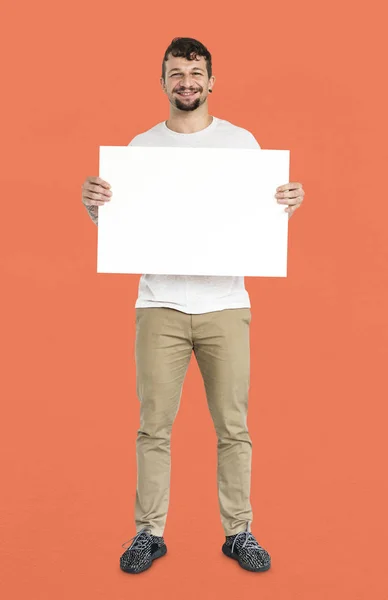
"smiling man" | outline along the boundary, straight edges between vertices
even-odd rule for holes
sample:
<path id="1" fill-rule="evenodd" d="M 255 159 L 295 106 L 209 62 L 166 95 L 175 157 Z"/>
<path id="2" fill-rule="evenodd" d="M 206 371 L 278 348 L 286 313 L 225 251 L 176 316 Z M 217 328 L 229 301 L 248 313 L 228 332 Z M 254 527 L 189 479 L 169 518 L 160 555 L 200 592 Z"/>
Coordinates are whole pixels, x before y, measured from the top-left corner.
<path id="1" fill-rule="evenodd" d="M 221 521 L 226 537 L 221 550 L 245 569 L 258 572 L 270 569 L 270 555 L 258 542 L 250 528 L 253 518 L 250 496 L 252 443 L 247 427 L 247 417 L 250 364 L 249 332 L 251 319 L 250 302 L 243 277 L 169 276 L 145 274 L 140 278 L 138 298 L 136 304 L 136 366 L 137 394 L 140 401 L 140 426 L 137 436 L 137 483 L 135 513 L 136 534 L 120 558 L 120 567 L 128 573 L 139 573 L 150 567 L 155 559 L 164 555 L 167 549 L 163 536 L 168 511 L 170 487 L 170 441 L 171 431 L 179 406 L 184 379 L 193 351 L 203 377 L 208 405 L 218 439 L 218 493 Z M 162 64 L 161 86 L 170 103 L 169 119 L 136 136 L 129 145 L 158 146 L 260 148 L 254 136 L 247 130 L 208 114 L 208 94 L 213 92 L 215 84 L 210 53 L 199 41 L 189 38 L 175 38 L 165 52 Z M 93 221 L 98 224 L 98 206 L 113 198 L 109 184 L 97 177 L 89 177 L 83 185 L 83 201 Z M 304 192 L 300 183 L 289 183 L 278 188 L 277 201 L 286 204 L 289 215 L 302 203 Z M 208 538 L 200 532 L 200 544 L 208 543 Z M 144 223 L 145 244 L 148 226 Z"/>

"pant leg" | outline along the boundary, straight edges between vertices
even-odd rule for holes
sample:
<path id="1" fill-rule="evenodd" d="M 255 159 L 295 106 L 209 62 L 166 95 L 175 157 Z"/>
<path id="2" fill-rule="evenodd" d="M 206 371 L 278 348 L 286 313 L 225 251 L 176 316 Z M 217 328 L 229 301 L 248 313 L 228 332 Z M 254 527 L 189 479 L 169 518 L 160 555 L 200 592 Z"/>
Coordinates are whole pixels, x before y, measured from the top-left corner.
<path id="1" fill-rule="evenodd" d="M 217 471 L 219 504 L 222 524 L 226 535 L 233 535 L 250 527 L 253 518 L 250 500 L 252 444 L 247 426 L 248 395 L 250 379 L 250 328 L 251 312 L 249 308 L 231 309 L 193 316 L 193 331 L 194 351 L 204 382 L 208 404 L 218 438 L 218 467 Z"/>
<path id="2" fill-rule="evenodd" d="M 166 522 L 170 490 L 170 437 L 172 428 L 179 406 L 184 379 L 192 355 L 191 322 L 190 315 L 170 308 L 136 308 L 136 342 L 135 346 L 136 364 L 136 378 L 137 394 L 140 401 L 140 428 L 137 434 L 136 446 L 137 464 L 137 486 L 135 508 L 136 532 L 147 526 L 154 535 L 162 536 Z"/>

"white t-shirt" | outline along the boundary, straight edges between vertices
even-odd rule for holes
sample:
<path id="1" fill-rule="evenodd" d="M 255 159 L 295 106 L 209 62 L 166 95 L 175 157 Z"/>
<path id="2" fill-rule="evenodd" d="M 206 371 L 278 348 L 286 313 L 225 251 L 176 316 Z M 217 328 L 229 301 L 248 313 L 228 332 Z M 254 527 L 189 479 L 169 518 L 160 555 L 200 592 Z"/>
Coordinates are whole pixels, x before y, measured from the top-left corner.
<path id="1" fill-rule="evenodd" d="M 203 276 L 163 275 L 145 274 L 140 277 L 136 308 L 161 307 L 169 307 L 190 314 L 197 314 L 235 308 L 250 308 L 250 299 L 244 283 L 244 277 L 222 276 Z M 247 130 L 232 124 L 228 121 L 213 117 L 211 124 L 201 131 L 187 134 L 174 132 L 168 128 L 165 121 L 158 124 L 149 130 L 134 137 L 128 146 L 173 146 L 204 147 L 261 148 L 253 135 Z"/>

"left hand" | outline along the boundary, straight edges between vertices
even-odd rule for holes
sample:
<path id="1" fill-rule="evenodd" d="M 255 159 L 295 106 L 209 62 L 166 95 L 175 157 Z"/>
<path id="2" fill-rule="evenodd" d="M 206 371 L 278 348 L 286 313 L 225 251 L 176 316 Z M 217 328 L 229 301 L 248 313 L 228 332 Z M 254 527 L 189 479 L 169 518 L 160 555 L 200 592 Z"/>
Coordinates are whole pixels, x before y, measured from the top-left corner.
<path id="1" fill-rule="evenodd" d="M 299 208 L 303 200 L 305 193 L 301 183 L 294 183 L 292 182 L 278 187 L 276 192 L 275 197 L 279 203 L 287 204 L 288 205 L 285 211 L 289 213 L 289 217 L 294 213 L 297 208 Z"/>

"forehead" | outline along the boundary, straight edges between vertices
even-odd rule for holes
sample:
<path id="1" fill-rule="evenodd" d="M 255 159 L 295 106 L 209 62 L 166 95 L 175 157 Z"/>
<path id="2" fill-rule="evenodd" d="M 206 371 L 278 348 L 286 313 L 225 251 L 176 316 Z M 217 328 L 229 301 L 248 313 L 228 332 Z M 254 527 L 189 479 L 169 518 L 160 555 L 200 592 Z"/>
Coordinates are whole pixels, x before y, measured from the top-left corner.
<path id="1" fill-rule="evenodd" d="M 166 70 L 168 73 L 174 70 L 174 69 L 188 71 L 193 70 L 198 68 L 206 72 L 206 61 L 205 57 L 201 56 L 197 56 L 194 60 L 188 60 L 183 57 L 175 57 L 170 54 L 166 63 Z"/>

